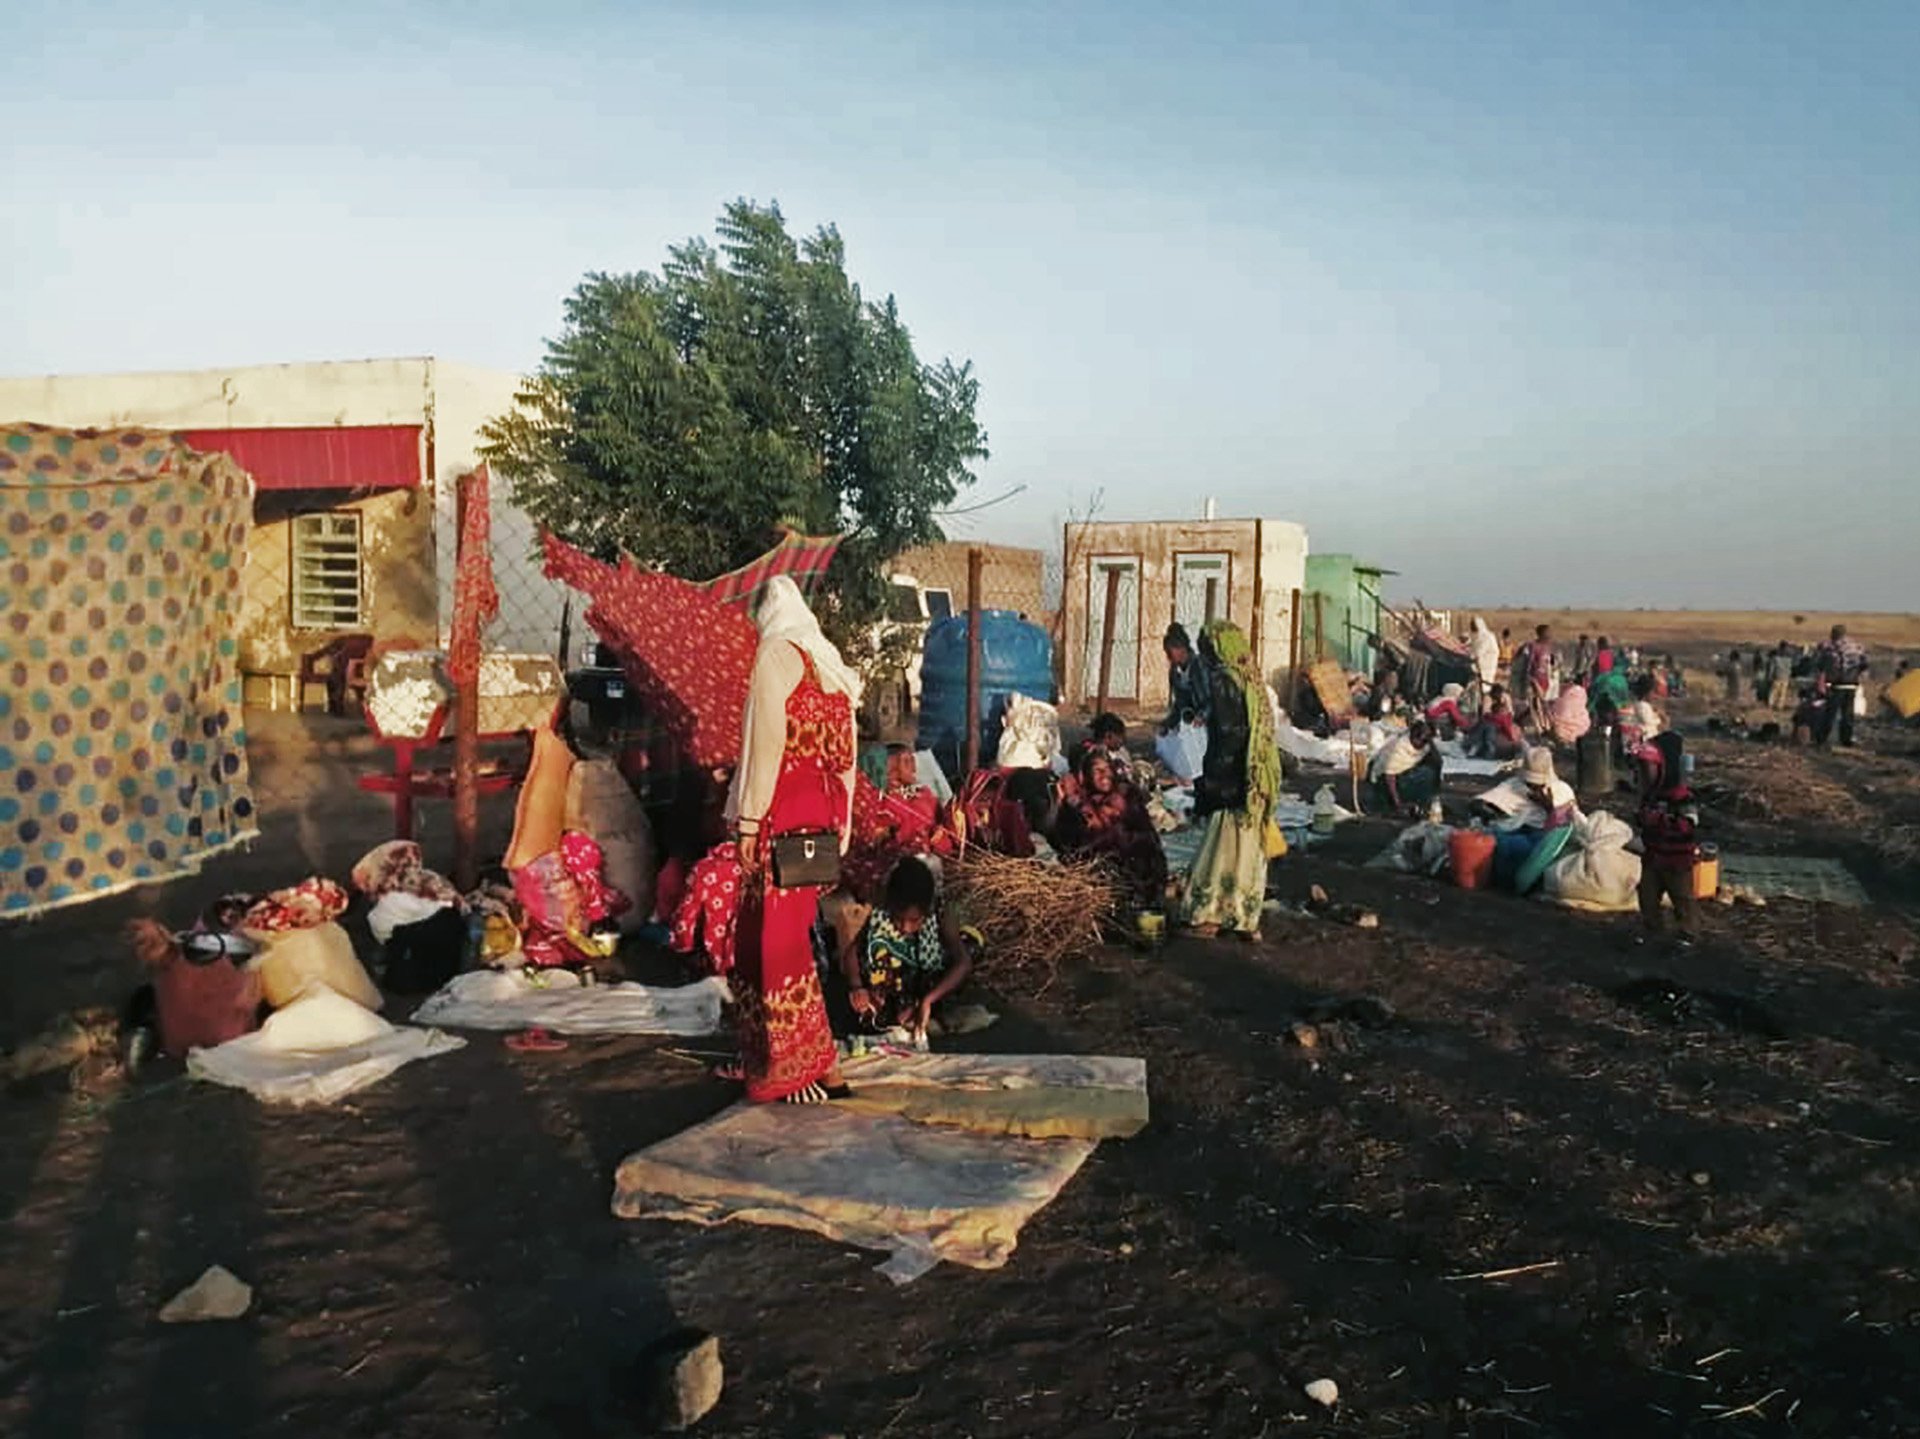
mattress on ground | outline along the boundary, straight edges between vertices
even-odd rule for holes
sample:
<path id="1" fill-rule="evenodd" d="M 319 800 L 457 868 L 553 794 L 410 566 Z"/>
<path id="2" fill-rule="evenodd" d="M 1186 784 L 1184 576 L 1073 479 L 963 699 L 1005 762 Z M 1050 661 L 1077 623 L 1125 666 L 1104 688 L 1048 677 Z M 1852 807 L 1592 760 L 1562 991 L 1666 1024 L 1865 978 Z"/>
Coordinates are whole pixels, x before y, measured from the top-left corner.
<path id="1" fill-rule="evenodd" d="M 909 1056 L 878 1055 L 849 1061 L 842 1069 L 855 1097 L 842 1106 L 863 1112 L 894 1113 L 918 1123 L 950 1125 L 981 1132 L 1039 1138 L 1127 1138 L 1141 1132 L 1149 1117 L 1145 1060 L 1127 1057 L 1039 1055 L 918 1054 Z"/>
<path id="2" fill-rule="evenodd" d="M 889 1255 L 879 1269 L 897 1283 L 910 1282 L 944 1260 L 984 1270 L 1004 1266 L 1026 1221 L 1055 1198 L 1096 1147 L 1096 1140 L 998 1137 L 828 1104 L 815 1106 L 741 1105 L 627 1158 L 618 1169 L 612 1211 L 622 1218 L 667 1218 L 709 1225 L 740 1221 L 797 1229 Z"/>

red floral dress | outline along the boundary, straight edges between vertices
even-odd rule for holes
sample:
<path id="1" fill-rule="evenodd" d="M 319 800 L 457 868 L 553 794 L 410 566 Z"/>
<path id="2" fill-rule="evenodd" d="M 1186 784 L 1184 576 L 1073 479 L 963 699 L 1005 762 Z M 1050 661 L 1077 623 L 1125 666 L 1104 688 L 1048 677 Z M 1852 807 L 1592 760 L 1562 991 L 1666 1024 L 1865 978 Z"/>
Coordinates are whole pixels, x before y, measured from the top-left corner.
<path id="1" fill-rule="evenodd" d="M 742 898 L 737 932 L 735 994 L 747 1097 L 756 1101 L 775 1101 L 829 1076 L 838 1059 L 815 963 L 811 932 L 818 910 L 820 888 L 778 889 L 769 882 L 764 891 L 750 884 Z M 855 731 L 851 699 L 821 688 L 812 661 L 801 651 L 805 674 L 786 700 L 786 739 L 773 797 L 759 831 L 763 864 L 769 866 L 773 841 L 782 835 L 800 832 L 843 833 L 848 819 L 847 773 L 855 766 Z"/>

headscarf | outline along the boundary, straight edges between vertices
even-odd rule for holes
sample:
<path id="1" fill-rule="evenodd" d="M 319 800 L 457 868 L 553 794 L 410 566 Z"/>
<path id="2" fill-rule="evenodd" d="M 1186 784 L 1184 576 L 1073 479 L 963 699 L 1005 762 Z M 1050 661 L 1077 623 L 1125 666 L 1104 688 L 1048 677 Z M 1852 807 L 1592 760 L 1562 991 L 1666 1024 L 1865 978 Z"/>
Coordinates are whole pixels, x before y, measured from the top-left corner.
<path id="1" fill-rule="evenodd" d="M 441 875 L 424 867 L 420 846 L 410 839 L 385 842 L 369 851 L 351 870 L 351 881 L 369 900 L 376 900 L 390 893 L 404 893 L 428 900 L 451 904 L 459 904 L 459 896 L 453 885 Z"/>
<path id="2" fill-rule="evenodd" d="M 762 651 L 769 643 L 784 642 L 799 646 L 812 660 L 816 675 L 823 689 L 847 695 L 857 708 L 863 686 L 858 671 L 847 665 L 837 648 L 826 638 L 794 579 L 780 574 L 768 582 L 755 619 Z"/>
<path id="3" fill-rule="evenodd" d="M 1244 813 L 1248 819 L 1265 820 L 1281 787 L 1280 763 L 1265 683 L 1254 660 L 1247 634 L 1231 621 L 1216 619 L 1208 622 L 1202 632 L 1202 645 L 1211 652 L 1221 669 L 1240 687 L 1248 721 L 1247 779 L 1248 795 Z"/>
<path id="4" fill-rule="evenodd" d="M 1570 683 L 1564 687 L 1549 708 L 1549 726 L 1556 739 L 1564 743 L 1572 744 L 1586 734 L 1591 725 L 1587 690 L 1578 683 Z"/>
<path id="5" fill-rule="evenodd" d="M 762 660 L 773 646 L 796 645 L 810 659 L 816 679 L 825 691 L 846 695 L 857 712 L 863 686 L 857 672 L 846 664 L 836 647 L 827 639 L 792 577 L 780 574 L 767 583 L 754 620 L 760 636 L 753 670 L 757 681 Z M 750 754 L 750 741 L 756 730 L 756 708 L 763 698 L 754 682 L 750 682 L 742 718 L 741 756 L 730 783 L 724 814 L 730 823 L 739 817 L 751 783 L 757 793 L 757 802 L 763 805 L 770 800 L 780 761 L 775 757 Z"/>
<path id="6" fill-rule="evenodd" d="M 1476 615 L 1473 619 L 1472 652 L 1476 673 L 1483 683 L 1491 685 L 1497 678 L 1500 664 L 1500 651 L 1498 639 L 1482 617 Z"/>

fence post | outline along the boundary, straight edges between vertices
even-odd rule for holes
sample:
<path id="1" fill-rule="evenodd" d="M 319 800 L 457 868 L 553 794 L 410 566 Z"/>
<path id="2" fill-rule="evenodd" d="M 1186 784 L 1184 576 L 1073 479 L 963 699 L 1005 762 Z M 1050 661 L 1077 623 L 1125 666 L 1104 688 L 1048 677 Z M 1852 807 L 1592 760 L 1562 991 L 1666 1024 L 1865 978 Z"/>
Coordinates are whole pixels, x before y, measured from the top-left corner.
<path id="1" fill-rule="evenodd" d="M 1315 664 L 1325 660 L 1324 592 L 1314 591 Z"/>
<path id="2" fill-rule="evenodd" d="M 970 776 L 980 767 L 981 733 L 982 615 L 983 551 L 977 546 L 969 549 L 967 582 L 968 640 L 966 675 L 966 732 L 964 758 L 966 774 Z"/>
<path id="3" fill-rule="evenodd" d="M 1297 712 L 1300 681 L 1300 649 L 1302 640 L 1301 589 L 1293 588 L 1290 596 L 1289 648 L 1288 713 L 1290 718 Z"/>
<path id="4" fill-rule="evenodd" d="M 455 721 L 453 779 L 454 882 L 460 893 L 470 892 L 478 883 L 478 679 L 476 674 L 455 675 Z M 470 563 L 490 563 L 490 557 L 477 557 L 466 554 L 466 514 L 473 485 L 487 483 L 484 470 L 461 476 L 456 493 L 456 574 Z"/>
<path id="5" fill-rule="evenodd" d="M 1118 566 L 1111 566 L 1106 569 L 1107 586 L 1105 595 L 1095 714 L 1105 713 L 1108 707 L 1114 633 L 1117 616 L 1118 598 L 1122 572 Z"/>

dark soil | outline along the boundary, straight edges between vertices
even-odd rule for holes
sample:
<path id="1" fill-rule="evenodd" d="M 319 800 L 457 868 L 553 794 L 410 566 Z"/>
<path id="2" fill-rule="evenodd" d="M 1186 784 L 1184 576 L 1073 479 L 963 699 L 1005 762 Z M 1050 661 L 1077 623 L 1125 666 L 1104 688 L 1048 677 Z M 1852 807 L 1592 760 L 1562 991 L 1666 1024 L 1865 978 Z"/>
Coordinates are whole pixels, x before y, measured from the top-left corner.
<path id="1" fill-rule="evenodd" d="M 577 1040 L 562 1054 L 513 1055 L 488 1035 L 323 1112 L 283 1112 L 178 1079 L 89 1095 L 51 1078 L 0 1097 L 0 1433 L 42 1439 L 86 1434 L 634 1434 L 616 1378 L 649 1343 L 685 1324 L 720 1335 L 729 1383 L 700 1433 L 716 1436 L 1920 1435 L 1920 1006 L 1912 867 L 1868 853 L 1845 806 L 1799 814 L 1799 798 L 1831 786 L 1883 823 L 1914 823 L 1912 758 L 1764 753 L 1707 746 L 1701 773 L 1740 771 L 1773 812 L 1716 817 L 1745 846 L 1856 859 L 1877 907 L 1708 908 L 1706 941 L 1688 953 L 1638 943 L 1636 925 L 1357 867 L 1392 831 L 1368 821 L 1275 872 L 1289 902 L 1315 884 L 1382 917 L 1365 932 L 1292 912 L 1271 916 L 1262 944 L 1178 942 L 1153 955 L 1108 949 L 1040 994 L 1000 994 L 1005 1020 L 978 1047 L 1145 1055 L 1155 1117 L 1136 1140 L 1106 1143 L 995 1274 L 944 1267 L 902 1290 L 872 1271 L 877 1257 L 781 1230 L 615 1221 L 607 1207 L 619 1158 L 723 1107 L 732 1094 L 668 1040 Z M 6 930 L 9 1024 L 128 982 L 112 929 L 140 905 L 190 909 L 198 895 L 323 863 L 338 873 L 380 834 L 380 811 L 341 787 L 364 754 L 262 775 L 271 846 L 181 886 Z M 166 1298 L 216 1261 L 257 1286 L 254 1313 L 232 1324 L 163 1328 L 153 1317 Z M 1612 992 L 1644 976 L 1758 1006 L 1782 1037 L 1649 1011 Z M 1337 1413 L 1304 1398 L 1302 1385 L 1324 1375 L 1340 1384 Z M 1289 1029 L 1311 1016 L 1338 1039 L 1302 1048 Z"/>

